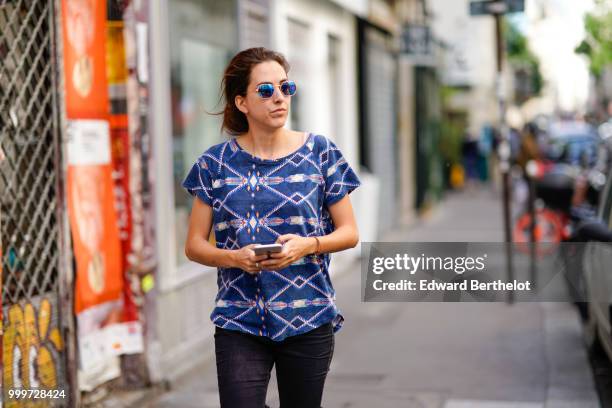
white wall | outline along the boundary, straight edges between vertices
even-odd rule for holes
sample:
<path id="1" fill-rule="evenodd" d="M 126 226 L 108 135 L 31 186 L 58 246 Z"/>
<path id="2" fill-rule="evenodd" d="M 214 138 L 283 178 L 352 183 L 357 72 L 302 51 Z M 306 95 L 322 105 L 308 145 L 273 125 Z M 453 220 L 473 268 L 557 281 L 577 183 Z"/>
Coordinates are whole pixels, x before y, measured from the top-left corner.
<path id="1" fill-rule="evenodd" d="M 309 37 L 308 70 L 307 77 L 298 82 L 298 90 L 305 98 L 304 103 L 306 111 L 305 120 L 305 129 L 298 129 L 322 134 L 337 142 L 350 163 L 357 167 L 358 139 L 356 45 L 356 36 L 355 17 L 348 12 L 329 2 L 306 0 L 274 0 L 272 22 L 274 29 L 272 43 L 274 49 L 288 56 L 291 52 L 291 45 L 288 40 L 289 19 L 293 19 L 309 25 Z M 342 73 L 340 86 L 332 86 L 327 70 L 328 46 L 327 34 L 333 34 L 341 41 L 341 50 L 340 69 Z M 341 89 L 340 99 L 343 106 L 340 125 L 341 133 L 334 135 L 331 116 L 333 99 L 327 90 Z"/>
<path id="2" fill-rule="evenodd" d="M 273 32 L 272 46 L 276 50 L 286 55 L 291 63 L 292 48 L 289 39 L 289 20 L 295 20 L 307 25 L 308 49 L 298 51 L 307 53 L 301 57 L 307 60 L 307 69 L 302 71 L 304 78 L 297 79 L 299 88 L 305 113 L 303 123 L 306 130 L 325 135 L 336 142 L 349 162 L 361 178 L 363 185 L 350 195 L 359 225 L 361 241 L 372 241 L 376 239 L 373 226 L 375 219 L 371 215 L 373 210 L 370 205 L 374 198 L 366 192 L 376 191 L 377 180 L 359 172 L 358 112 L 357 71 L 356 17 L 346 10 L 331 2 L 316 0 L 274 0 L 272 6 L 273 14 L 272 18 Z M 331 84 L 328 69 L 328 34 L 332 34 L 340 40 L 340 84 Z M 338 92 L 341 103 L 339 133 L 335 135 L 331 115 L 334 98 L 331 92 Z M 333 265 L 341 263 L 345 259 L 359 255 L 360 249 L 358 245 L 357 248 L 332 255 L 332 273 L 335 269 Z"/>
<path id="3" fill-rule="evenodd" d="M 399 174 L 401 190 L 400 191 L 400 222 L 404 225 L 410 225 L 416 218 L 415 202 L 416 200 L 416 133 L 415 124 L 416 120 L 415 91 L 416 86 L 415 81 L 415 67 L 411 57 L 403 55 L 399 58 L 398 69 L 398 137 L 400 154 L 399 159 L 400 174 Z"/>
<path id="4" fill-rule="evenodd" d="M 473 17 L 469 15 L 469 0 L 427 0 L 434 17 L 432 26 L 435 36 L 450 46 L 444 59 L 443 80 L 448 85 L 466 85 L 471 86 L 472 90 L 464 101 L 470 113 L 470 129 L 477 132 L 484 123 L 496 122 L 498 113 L 496 104 L 495 83 L 496 60 L 495 55 L 495 27 L 493 18 L 488 16 Z"/>

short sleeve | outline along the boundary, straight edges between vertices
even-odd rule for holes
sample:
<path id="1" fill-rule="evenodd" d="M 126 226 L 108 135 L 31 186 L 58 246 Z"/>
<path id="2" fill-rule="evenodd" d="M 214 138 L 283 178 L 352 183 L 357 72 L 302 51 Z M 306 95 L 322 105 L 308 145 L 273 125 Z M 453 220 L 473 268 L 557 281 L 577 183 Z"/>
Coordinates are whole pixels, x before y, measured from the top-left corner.
<path id="1" fill-rule="evenodd" d="M 211 172 L 204 157 L 200 157 L 194 164 L 182 184 L 182 185 L 187 191 L 191 195 L 199 198 L 207 204 L 212 207 L 213 203 L 213 190 Z"/>
<path id="2" fill-rule="evenodd" d="M 339 201 L 345 196 L 360 186 L 361 182 L 356 174 L 345 158 L 340 150 L 334 142 L 326 138 L 324 149 L 321 155 L 322 161 L 322 169 L 324 173 L 325 185 L 324 204 L 328 207 Z"/>

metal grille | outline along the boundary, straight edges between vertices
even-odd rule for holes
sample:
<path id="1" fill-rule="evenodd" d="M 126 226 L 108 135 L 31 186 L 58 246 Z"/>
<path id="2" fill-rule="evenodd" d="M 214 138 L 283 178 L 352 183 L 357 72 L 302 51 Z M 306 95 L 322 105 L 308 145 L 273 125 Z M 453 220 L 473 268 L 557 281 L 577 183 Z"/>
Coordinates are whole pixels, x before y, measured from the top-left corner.
<path id="1" fill-rule="evenodd" d="M 3 258 L 3 306 L 31 300 L 40 295 L 57 292 L 59 264 L 57 201 L 57 136 L 53 106 L 54 101 L 51 25 L 52 2 L 45 0 L 17 1 L 0 1 L 0 97 L 0 148 L 4 151 L 6 158 L 0 165 L 0 202 L 3 221 L 1 232 L 1 241 L 4 245 Z"/>
<path id="2" fill-rule="evenodd" d="M 42 387 L 68 391 L 65 359 L 66 349 L 60 321 L 62 316 L 59 303 L 60 248 L 59 243 L 60 214 L 58 210 L 60 162 L 55 90 L 54 31 L 53 2 L 46 0 L 0 0 L 0 148 L 6 157 L 0 164 L 0 211 L 2 218 L 0 241 L 3 245 L 2 264 L 3 386 L 7 389 L 15 387 L 31 388 Z M 22 401 L 5 401 L 6 408 L 28 405 Z M 40 406 L 64 406 L 67 399 Z"/>

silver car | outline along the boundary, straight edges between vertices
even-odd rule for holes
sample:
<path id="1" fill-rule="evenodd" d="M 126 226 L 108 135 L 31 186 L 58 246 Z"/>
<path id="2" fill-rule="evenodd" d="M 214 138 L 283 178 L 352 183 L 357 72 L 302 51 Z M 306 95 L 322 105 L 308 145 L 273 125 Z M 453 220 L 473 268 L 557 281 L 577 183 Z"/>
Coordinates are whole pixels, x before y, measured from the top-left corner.
<path id="1" fill-rule="evenodd" d="M 588 241 L 583 262 L 586 291 L 586 299 L 588 303 L 588 316 L 586 324 L 586 340 L 592 346 L 599 342 L 612 361 L 612 244 L 612 197 L 612 170 L 607 176 L 607 183 L 602 195 L 598 211 L 598 221 L 594 221 L 583 226 L 581 235 Z"/>

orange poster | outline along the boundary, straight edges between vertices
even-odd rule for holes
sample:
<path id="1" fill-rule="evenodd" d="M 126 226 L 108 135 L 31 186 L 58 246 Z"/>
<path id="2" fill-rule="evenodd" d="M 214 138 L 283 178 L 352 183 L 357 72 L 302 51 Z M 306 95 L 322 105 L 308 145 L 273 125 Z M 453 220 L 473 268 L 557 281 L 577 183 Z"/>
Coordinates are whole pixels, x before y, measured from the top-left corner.
<path id="1" fill-rule="evenodd" d="M 114 196 L 114 183 L 112 177 L 112 165 L 110 157 L 110 136 L 108 122 L 97 120 L 80 120 L 70 122 L 69 128 L 67 192 L 69 216 L 73 239 L 73 244 L 77 267 L 75 302 L 75 312 L 79 313 L 83 310 L 102 303 L 121 299 L 123 280 L 120 243 Z"/>
<path id="2" fill-rule="evenodd" d="M 131 337 L 125 335 L 133 326 L 121 322 L 124 318 L 124 266 L 122 261 L 121 232 L 116 205 L 116 184 L 113 178 L 113 162 L 111 156 L 111 142 L 109 90 L 108 74 L 115 75 L 113 69 L 108 70 L 106 49 L 107 43 L 106 0 L 62 0 L 62 21 L 66 107 L 68 123 L 68 164 L 66 193 L 76 268 L 74 309 L 78 320 L 79 374 L 79 389 L 89 391 L 105 381 L 118 377 L 120 373 L 118 355 L 127 351 L 143 349 L 140 343 L 131 344 Z"/>
<path id="3" fill-rule="evenodd" d="M 98 0 L 62 0 L 62 19 L 64 70 L 67 115 L 68 119 L 79 118 L 105 118 L 109 115 L 108 98 L 108 89 L 106 73 L 106 55 L 105 51 L 106 33 L 106 1 Z"/>
<path id="4" fill-rule="evenodd" d="M 122 322 L 124 312 L 123 301 L 123 272 L 121 248 L 115 201 L 111 154 L 109 121 L 103 120 L 82 119 L 69 121 L 68 140 L 67 203 L 76 262 L 75 301 L 74 307 L 78 322 L 79 372 L 79 389 L 90 392 L 98 385 L 120 375 L 118 355 L 124 348 L 126 327 Z"/>
<path id="5" fill-rule="evenodd" d="M 109 122 L 109 101 L 106 65 L 106 0 L 62 0 L 62 20 L 66 105 L 68 121 L 68 155 L 67 198 L 76 265 L 75 312 L 79 314 L 83 310 L 121 297 L 122 278 L 121 252 L 114 200 Z"/>

